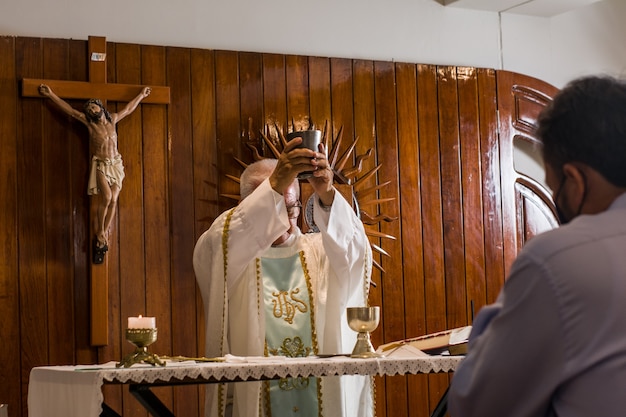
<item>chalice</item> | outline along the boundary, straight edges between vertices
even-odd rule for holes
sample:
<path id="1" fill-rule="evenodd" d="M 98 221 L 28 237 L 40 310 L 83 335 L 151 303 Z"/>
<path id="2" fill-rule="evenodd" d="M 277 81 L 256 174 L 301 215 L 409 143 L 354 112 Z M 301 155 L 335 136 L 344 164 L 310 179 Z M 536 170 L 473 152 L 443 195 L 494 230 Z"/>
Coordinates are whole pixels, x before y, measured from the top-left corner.
<path id="1" fill-rule="evenodd" d="M 118 367 L 123 367 L 128 368 L 134 364 L 143 363 L 147 363 L 156 366 L 156 365 L 165 366 L 165 362 L 161 361 L 157 355 L 149 352 L 146 348 L 157 340 L 157 328 L 128 328 L 126 331 L 126 340 L 135 346 L 135 351 L 125 356 L 123 360 L 115 365 Z"/>
<path id="2" fill-rule="evenodd" d="M 354 358 L 372 358 L 385 356 L 378 353 L 376 353 L 371 343 L 370 332 L 374 331 L 378 326 L 380 318 L 380 308 L 377 306 L 373 307 L 347 307 L 347 319 L 349 327 L 354 331 L 358 332 L 357 341 L 351 355 Z"/>

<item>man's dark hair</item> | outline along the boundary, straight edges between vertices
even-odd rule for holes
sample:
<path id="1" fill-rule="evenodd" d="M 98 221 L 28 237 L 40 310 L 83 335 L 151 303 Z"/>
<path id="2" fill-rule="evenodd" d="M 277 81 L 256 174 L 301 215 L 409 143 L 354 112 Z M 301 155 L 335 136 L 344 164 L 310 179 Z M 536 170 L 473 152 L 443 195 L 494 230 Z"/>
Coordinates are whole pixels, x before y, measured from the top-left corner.
<path id="1" fill-rule="evenodd" d="M 95 104 L 100 107 L 104 114 L 106 119 L 110 122 L 112 121 L 110 114 L 99 99 L 90 99 L 85 102 L 85 103 L 83 107 L 83 111 L 85 115 L 90 122 L 96 122 L 97 120 L 98 119 L 94 120 L 93 119 L 90 115 L 87 110 L 90 104 Z"/>
<path id="2" fill-rule="evenodd" d="M 626 82 L 607 76 L 589 76 L 577 79 L 566 85 L 555 97 L 553 101 L 539 116 L 537 134 L 543 143 L 543 155 L 545 162 L 559 172 L 564 164 L 570 162 L 578 162 L 586 164 L 596 170 L 615 186 L 626 187 Z"/>

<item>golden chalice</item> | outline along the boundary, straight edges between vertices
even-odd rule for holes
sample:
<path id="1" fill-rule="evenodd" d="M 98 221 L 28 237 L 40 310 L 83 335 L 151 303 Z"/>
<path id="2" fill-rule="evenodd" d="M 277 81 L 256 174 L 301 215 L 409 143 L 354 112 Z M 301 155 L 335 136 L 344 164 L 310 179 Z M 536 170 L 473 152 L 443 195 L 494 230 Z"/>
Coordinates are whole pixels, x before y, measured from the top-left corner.
<path id="1" fill-rule="evenodd" d="M 134 352 L 128 355 L 120 362 L 116 364 L 116 367 L 123 367 L 127 368 L 138 363 L 147 363 L 153 365 L 165 366 L 165 362 L 161 361 L 159 357 L 155 354 L 148 352 L 147 347 L 157 340 L 157 328 L 147 328 L 143 329 L 139 328 L 128 328 L 126 331 L 126 339 L 129 343 L 133 344 L 136 348 Z"/>
<path id="2" fill-rule="evenodd" d="M 347 319 L 349 327 L 354 331 L 358 332 L 357 341 L 351 355 L 354 358 L 367 358 L 382 357 L 383 355 L 376 353 L 371 343 L 370 336 L 370 332 L 374 331 L 378 326 L 380 318 L 380 309 L 377 305 L 376 307 L 347 307 Z"/>

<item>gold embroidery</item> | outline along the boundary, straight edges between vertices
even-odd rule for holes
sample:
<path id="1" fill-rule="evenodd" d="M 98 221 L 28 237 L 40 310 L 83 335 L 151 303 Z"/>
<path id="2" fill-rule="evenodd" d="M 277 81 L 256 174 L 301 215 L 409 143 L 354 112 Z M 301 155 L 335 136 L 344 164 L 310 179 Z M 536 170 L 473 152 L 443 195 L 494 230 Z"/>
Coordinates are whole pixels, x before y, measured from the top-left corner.
<path id="1" fill-rule="evenodd" d="M 227 305 L 227 283 L 228 249 L 229 228 L 232 216 L 234 214 L 235 208 L 233 208 L 226 216 L 222 236 L 223 266 L 224 280 L 224 284 L 222 322 L 222 334 L 220 346 L 220 352 L 224 352 L 224 344 L 226 330 L 225 321 Z M 226 395 L 225 384 L 219 384 L 218 389 L 218 399 L 217 408 L 220 415 L 225 415 L 225 407 L 226 403 L 225 398 Z"/>
<path id="2" fill-rule="evenodd" d="M 281 378 L 278 383 L 279 388 L 284 391 L 301 390 L 306 390 L 309 385 L 309 377 L 291 377 L 289 378 Z"/>
<path id="3" fill-rule="evenodd" d="M 281 346 L 277 349 L 268 349 L 269 353 L 274 356 L 284 356 L 293 358 L 296 357 L 304 357 L 309 356 L 312 350 L 311 347 L 305 347 L 300 337 L 297 336 L 293 338 L 285 338 Z"/>
<path id="4" fill-rule="evenodd" d="M 284 317 L 284 320 L 290 324 L 293 324 L 294 317 L 297 311 L 305 313 L 309 310 L 305 302 L 297 298 L 296 295 L 301 291 L 297 288 L 288 293 L 287 291 L 272 292 L 272 295 L 276 298 L 272 300 L 273 308 L 273 314 L 275 318 L 279 318 Z"/>
<path id="5" fill-rule="evenodd" d="M 256 279 L 257 285 L 257 314 L 260 321 L 261 315 L 261 310 L 262 306 L 261 299 L 261 285 L 262 287 L 261 278 L 261 262 L 260 258 L 256 258 L 256 275 L 257 281 Z"/>
<path id="6" fill-rule="evenodd" d="M 305 256 L 304 251 L 300 251 L 299 254 L 309 295 L 309 304 L 314 307 L 314 300 L 313 289 L 311 283 L 311 279 L 308 268 Z M 318 354 L 318 344 L 315 323 L 315 308 L 311 308 L 310 316 L 311 316 L 312 343 L 313 347 L 313 354 Z"/>

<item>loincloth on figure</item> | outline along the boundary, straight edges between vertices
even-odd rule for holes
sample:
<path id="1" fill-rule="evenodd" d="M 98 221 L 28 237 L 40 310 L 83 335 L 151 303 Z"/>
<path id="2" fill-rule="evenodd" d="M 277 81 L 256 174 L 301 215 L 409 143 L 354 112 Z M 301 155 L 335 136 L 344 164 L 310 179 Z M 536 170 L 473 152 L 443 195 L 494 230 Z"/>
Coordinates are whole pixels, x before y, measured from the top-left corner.
<path id="1" fill-rule="evenodd" d="M 121 189 L 123 180 L 125 176 L 123 162 L 120 154 L 112 159 L 107 158 L 103 159 L 93 156 L 92 159 L 91 169 L 88 184 L 88 195 L 93 195 L 98 194 L 99 190 L 97 180 L 97 171 L 101 172 L 105 177 L 109 185 L 109 186 L 116 185 Z"/>

